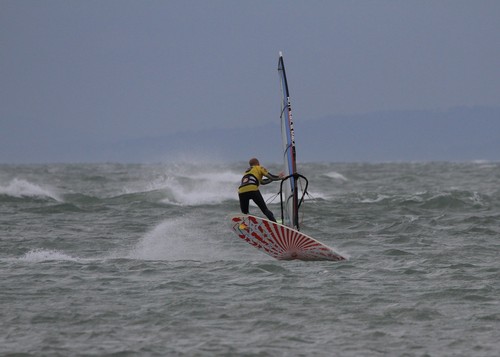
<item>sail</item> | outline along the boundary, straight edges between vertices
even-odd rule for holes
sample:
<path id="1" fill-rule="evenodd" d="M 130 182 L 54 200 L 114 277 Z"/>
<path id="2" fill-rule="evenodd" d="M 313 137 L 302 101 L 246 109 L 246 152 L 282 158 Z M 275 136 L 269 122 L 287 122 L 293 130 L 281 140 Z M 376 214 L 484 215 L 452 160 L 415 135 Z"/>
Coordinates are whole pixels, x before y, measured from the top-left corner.
<path id="1" fill-rule="evenodd" d="M 290 98 L 282 52 L 280 52 L 279 57 L 278 69 L 279 73 L 282 94 L 281 113 L 280 117 L 281 125 L 282 143 L 285 175 L 288 177 L 282 186 L 282 214 L 283 224 L 294 229 L 299 229 L 298 208 L 299 204 L 298 199 L 297 185 L 296 154 L 293 122 L 290 102 Z"/>

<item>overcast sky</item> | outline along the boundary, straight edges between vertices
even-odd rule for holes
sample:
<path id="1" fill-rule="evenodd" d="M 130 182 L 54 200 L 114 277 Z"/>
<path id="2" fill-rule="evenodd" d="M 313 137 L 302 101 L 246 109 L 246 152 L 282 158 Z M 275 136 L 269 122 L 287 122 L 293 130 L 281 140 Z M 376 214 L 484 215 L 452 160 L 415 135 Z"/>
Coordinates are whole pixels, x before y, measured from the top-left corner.
<path id="1" fill-rule="evenodd" d="M 0 138 L 5 155 L 0 155 L 0 162 L 16 161 L 15 153 L 29 150 L 28 142 L 40 148 L 49 143 L 69 144 L 92 139 L 98 142 L 154 136 L 201 128 L 255 126 L 275 121 L 279 113 L 278 51 L 284 51 L 295 119 L 310 120 L 332 115 L 365 113 L 384 110 L 444 110 L 457 106 L 500 106 L 500 1 L 469 0 L 429 1 L 226 1 L 32 0 L 0 0 Z"/>

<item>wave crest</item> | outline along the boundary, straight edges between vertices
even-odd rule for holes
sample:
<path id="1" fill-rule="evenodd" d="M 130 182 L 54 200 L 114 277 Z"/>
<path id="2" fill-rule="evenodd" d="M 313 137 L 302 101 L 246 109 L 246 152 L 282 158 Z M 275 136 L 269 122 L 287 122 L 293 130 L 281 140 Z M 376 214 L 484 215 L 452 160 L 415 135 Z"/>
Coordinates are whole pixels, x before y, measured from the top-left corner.
<path id="1" fill-rule="evenodd" d="M 30 251 L 22 256 L 19 260 L 28 262 L 32 262 L 55 261 L 77 261 L 78 259 L 66 254 L 56 250 L 36 249 Z"/>
<path id="2" fill-rule="evenodd" d="M 51 199 L 59 202 L 63 202 L 62 198 L 59 195 L 55 190 L 51 188 L 45 187 L 35 184 L 23 179 L 13 178 L 6 186 L 0 185 L 0 195 L 16 198 L 24 198 L 47 199 Z"/>

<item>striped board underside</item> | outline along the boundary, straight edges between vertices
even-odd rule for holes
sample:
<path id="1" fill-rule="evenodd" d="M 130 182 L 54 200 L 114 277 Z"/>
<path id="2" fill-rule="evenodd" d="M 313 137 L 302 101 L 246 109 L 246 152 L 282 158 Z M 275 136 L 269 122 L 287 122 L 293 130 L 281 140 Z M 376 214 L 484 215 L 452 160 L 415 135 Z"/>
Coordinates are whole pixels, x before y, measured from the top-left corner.
<path id="1" fill-rule="evenodd" d="M 347 259 L 329 247 L 306 235 L 298 231 L 266 219 L 250 215 L 245 215 L 244 214 L 231 216 L 231 227 L 240 238 L 256 248 L 279 260 L 293 260 L 295 259 L 307 261 L 327 260 L 332 261 L 342 261 Z"/>

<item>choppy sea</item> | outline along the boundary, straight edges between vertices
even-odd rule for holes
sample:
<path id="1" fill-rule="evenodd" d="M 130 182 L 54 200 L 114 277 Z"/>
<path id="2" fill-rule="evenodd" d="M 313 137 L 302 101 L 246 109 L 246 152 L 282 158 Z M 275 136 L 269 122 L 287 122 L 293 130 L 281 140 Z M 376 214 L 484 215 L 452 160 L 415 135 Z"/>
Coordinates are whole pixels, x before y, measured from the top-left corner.
<path id="1" fill-rule="evenodd" d="M 469 163 L 401 163 L 367 164 L 301 163 L 298 170 L 310 180 L 309 195 L 302 208 L 302 231 L 350 257 L 348 262 L 277 261 L 240 240 L 231 230 L 226 216 L 239 211 L 236 190 L 244 164 L 108 164 L 0 165 L 0 356 L 36 356 L 378 356 L 498 356 L 500 352 L 500 163 L 477 162 Z M 278 185 L 271 184 L 261 188 L 270 208 L 279 216 Z M 279 172 L 279 166 L 269 165 L 270 172 Z M 254 205 L 250 212 L 261 215 Z"/>

